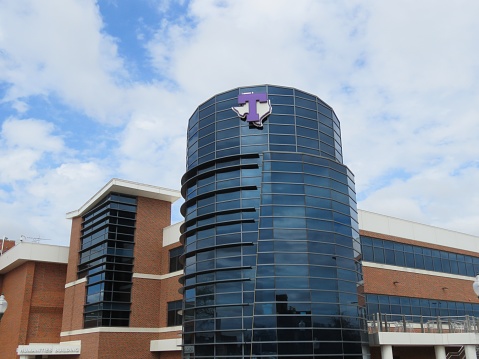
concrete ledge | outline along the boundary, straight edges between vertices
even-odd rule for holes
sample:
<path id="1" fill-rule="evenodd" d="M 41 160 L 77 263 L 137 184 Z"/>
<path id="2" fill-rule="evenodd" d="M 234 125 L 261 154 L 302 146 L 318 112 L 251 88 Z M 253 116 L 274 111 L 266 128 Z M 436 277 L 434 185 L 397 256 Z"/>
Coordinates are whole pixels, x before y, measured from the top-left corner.
<path id="1" fill-rule="evenodd" d="M 177 339 L 172 339 L 154 340 L 150 341 L 150 351 L 153 352 L 176 351 L 181 351 L 182 345 L 182 339 L 180 338 L 175 338 Z"/>
<path id="2" fill-rule="evenodd" d="M 69 247 L 64 246 L 50 245 L 35 243 L 21 242 L 1 255 L 0 258 L 0 274 L 5 274 L 26 262 L 31 261 L 52 263 L 63 264 L 67 264 L 68 262 Z"/>
<path id="3" fill-rule="evenodd" d="M 83 329 L 61 332 L 60 335 L 62 337 L 85 334 L 96 333 L 161 333 L 174 332 L 176 331 L 181 332 L 182 328 L 181 326 L 173 326 L 171 327 L 152 328 L 130 327 L 97 327 L 93 328 Z"/>
<path id="4" fill-rule="evenodd" d="M 162 275 L 158 275 L 141 273 L 133 273 L 133 278 L 146 279 L 157 280 L 161 280 L 183 275 L 183 271 L 181 270 L 182 271 L 177 271 Z"/>
<path id="5" fill-rule="evenodd" d="M 416 333 L 381 332 L 377 333 L 369 334 L 369 342 L 370 346 L 388 345 L 401 346 L 428 346 L 441 345 L 448 346 L 479 345 L 479 334 L 473 333 L 449 333 L 445 334 L 435 333 Z"/>

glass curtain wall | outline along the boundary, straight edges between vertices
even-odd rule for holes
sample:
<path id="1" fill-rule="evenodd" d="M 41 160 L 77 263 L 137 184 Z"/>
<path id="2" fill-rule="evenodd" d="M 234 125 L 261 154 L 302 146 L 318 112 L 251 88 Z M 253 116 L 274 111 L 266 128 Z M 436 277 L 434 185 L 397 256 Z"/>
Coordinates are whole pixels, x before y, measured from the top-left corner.
<path id="1" fill-rule="evenodd" d="M 80 258 L 78 269 L 78 278 L 86 278 L 86 296 L 84 310 L 84 328 L 107 326 L 128 326 L 129 324 L 133 263 L 134 236 L 136 219 L 137 198 L 113 193 L 108 195 L 93 209 L 83 216 Z"/>
<path id="2" fill-rule="evenodd" d="M 365 344 L 362 327 L 364 297 L 357 292 L 361 277 L 359 262 L 360 250 L 353 174 L 343 165 L 339 121 L 330 107 L 315 96 L 292 88 L 266 85 L 246 88 L 238 88 L 215 96 L 199 106 L 190 119 L 188 130 L 187 170 L 182 180 L 182 194 L 186 200 L 181 210 L 186 219 L 181 229 L 181 240 L 184 245 L 185 272 L 182 279 L 184 298 L 184 358 L 363 358 L 361 347 Z M 232 108 L 238 106 L 238 96 L 245 93 L 266 94 L 273 110 L 261 128 L 241 119 Z"/>

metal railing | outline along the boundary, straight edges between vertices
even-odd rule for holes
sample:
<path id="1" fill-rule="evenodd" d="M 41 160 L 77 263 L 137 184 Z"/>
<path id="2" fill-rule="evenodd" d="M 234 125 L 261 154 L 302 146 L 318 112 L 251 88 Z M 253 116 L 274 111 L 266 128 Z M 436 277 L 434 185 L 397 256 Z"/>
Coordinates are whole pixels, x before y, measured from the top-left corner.
<path id="1" fill-rule="evenodd" d="M 428 333 L 479 333 L 479 318 L 472 316 L 433 316 L 411 315 L 401 315 L 393 314 L 375 313 L 367 321 L 367 327 L 368 333 L 387 332 L 405 332 Z"/>
<path id="2" fill-rule="evenodd" d="M 447 359 L 454 359 L 452 358 L 462 359 L 466 357 L 465 353 L 465 349 L 463 345 L 459 350 L 455 352 L 451 352 L 447 353 L 446 358 Z"/>

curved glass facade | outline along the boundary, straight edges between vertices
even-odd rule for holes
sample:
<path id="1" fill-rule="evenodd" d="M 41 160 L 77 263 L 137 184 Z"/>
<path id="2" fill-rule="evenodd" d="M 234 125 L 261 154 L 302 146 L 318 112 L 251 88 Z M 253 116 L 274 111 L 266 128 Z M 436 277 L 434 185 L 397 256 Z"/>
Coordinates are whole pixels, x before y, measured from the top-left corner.
<path id="1" fill-rule="evenodd" d="M 361 280 L 359 239 L 353 174 L 342 163 L 342 155 L 339 122 L 331 108 L 317 97 L 292 88 L 267 85 L 235 89 L 215 96 L 199 106 L 189 120 L 187 170 L 182 180 L 182 193 L 185 199 L 182 212 L 185 217 L 181 238 L 184 245 L 185 274 L 182 279 L 184 295 L 184 358 L 362 358 L 362 324 L 364 299 L 357 289 Z M 238 105 L 238 95 L 247 93 L 266 94 L 273 110 L 261 127 L 241 119 L 232 108 Z"/>

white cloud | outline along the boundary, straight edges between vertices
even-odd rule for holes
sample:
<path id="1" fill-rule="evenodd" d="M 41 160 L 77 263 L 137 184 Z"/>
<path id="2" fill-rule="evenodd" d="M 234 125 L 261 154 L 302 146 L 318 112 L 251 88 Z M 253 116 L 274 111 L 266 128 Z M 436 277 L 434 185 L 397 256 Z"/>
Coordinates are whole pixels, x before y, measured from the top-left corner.
<path id="1" fill-rule="evenodd" d="M 0 221 L 0 227 L 15 233 L 60 238 L 68 237 L 68 222 L 59 225 L 65 212 L 79 207 L 112 176 L 177 189 L 184 169 L 186 122 L 197 105 L 214 94 L 238 86 L 267 83 L 293 86 L 316 94 L 334 108 L 342 123 L 345 162 L 355 173 L 362 208 L 478 234 L 475 217 L 479 215 L 474 186 L 478 179 L 479 127 L 477 104 L 479 100 L 479 50 L 476 45 L 478 2 L 462 0 L 454 6 L 443 0 L 385 2 L 380 0 L 360 1 L 301 1 L 293 6 L 286 0 L 264 1 L 248 0 L 236 1 L 192 0 L 186 13 L 174 13 L 177 4 L 168 0 L 159 2 L 156 9 L 160 14 L 155 35 L 146 46 L 150 56 L 149 60 L 158 75 L 144 82 L 133 82 L 118 49 L 125 43 L 107 33 L 97 5 L 93 0 L 56 0 L 47 2 L 0 0 L 0 81 L 2 88 L 0 106 L 8 104 L 24 117 L 37 117 L 45 120 L 11 118 L 4 121 L 0 141 L 0 182 L 8 185 L 0 188 L 0 211 L 9 215 Z M 28 112 L 37 109 L 34 97 L 53 107 L 59 103 L 67 108 L 37 116 Z M 76 134 L 74 124 L 87 120 L 92 132 Z M 151 23 L 138 24 L 150 30 Z M 113 142 L 119 146 L 104 147 Z"/>
<path id="2" fill-rule="evenodd" d="M 33 181 L 29 181 L 22 186 L 16 186 L 8 196 L 9 200 L 0 202 L 0 227 L 9 238 L 18 240 L 22 234 L 27 237 L 48 239 L 47 244 L 60 244 L 67 245 L 69 241 L 71 222 L 65 219 L 65 213 L 77 209 L 99 190 L 109 179 L 109 172 L 94 162 L 76 163 L 64 164 L 51 170 Z"/>
<path id="3" fill-rule="evenodd" d="M 13 183 L 14 181 L 31 179 L 36 176 L 38 168 L 42 159 L 47 155 L 55 155 L 64 150 L 64 146 L 62 138 L 54 134 L 54 128 L 53 124 L 41 120 L 33 119 L 21 119 L 9 118 L 3 122 L 0 135 L 0 183 Z"/>
<path id="4" fill-rule="evenodd" d="M 350 2 L 304 1 L 294 7 L 282 1 L 222 1 L 197 0 L 192 2 L 188 16 L 169 24 L 164 23 L 148 46 L 156 68 L 194 97 L 204 93 L 203 99 L 214 93 L 247 84 L 274 83 L 294 86 L 314 93 L 334 107 L 342 122 L 345 163 L 355 172 L 362 208 L 383 211 L 392 215 L 450 226 L 461 230 L 452 218 L 459 218 L 454 212 L 470 199 L 471 187 L 458 186 L 452 197 L 444 194 L 452 183 L 469 183 L 466 173 L 458 169 L 479 157 L 477 109 L 473 105 L 479 97 L 478 68 L 479 53 L 474 35 L 479 29 L 475 16 L 479 9 L 478 2 L 464 1 L 453 7 L 445 1 L 387 3 L 382 1 Z M 431 181 L 419 180 L 428 171 L 435 173 L 436 186 L 431 186 Z M 475 226 L 462 226 L 463 230 L 476 230 Z M 477 213 L 476 207 L 468 207 L 469 213 Z"/>
<path id="5" fill-rule="evenodd" d="M 6 0 L 1 2 L 0 21 L 0 79 L 10 85 L 3 101 L 16 101 L 33 95 L 56 96 L 69 105 L 84 111 L 90 116 L 109 122 L 116 122 L 125 115 L 122 108 L 123 94 L 117 84 L 124 81 L 122 62 L 117 55 L 117 46 L 114 39 L 102 32 L 102 23 L 95 1 L 57 0 L 46 2 Z"/>

